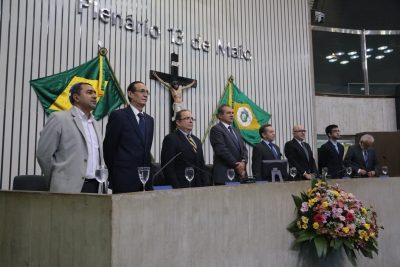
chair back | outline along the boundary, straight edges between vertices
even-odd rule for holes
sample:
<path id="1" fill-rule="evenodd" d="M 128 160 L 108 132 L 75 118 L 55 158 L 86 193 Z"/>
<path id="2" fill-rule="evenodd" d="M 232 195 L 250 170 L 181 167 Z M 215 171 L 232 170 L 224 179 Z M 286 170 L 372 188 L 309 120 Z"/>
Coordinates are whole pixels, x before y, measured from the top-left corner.
<path id="1" fill-rule="evenodd" d="M 41 175 L 18 175 L 20 176 L 15 176 L 13 182 L 13 186 L 12 190 L 33 191 L 49 191 L 49 189 L 46 183 L 45 177 Z"/>

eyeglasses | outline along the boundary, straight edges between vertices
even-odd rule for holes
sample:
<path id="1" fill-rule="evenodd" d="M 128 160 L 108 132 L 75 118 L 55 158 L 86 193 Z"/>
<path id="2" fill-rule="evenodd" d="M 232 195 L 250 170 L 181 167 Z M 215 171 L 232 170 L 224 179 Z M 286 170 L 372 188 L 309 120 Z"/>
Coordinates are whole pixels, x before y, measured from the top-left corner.
<path id="1" fill-rule="evenodd" d="M 307 131 L 305 130 L 295 130 L 297 131 L 293 131 L 296 132 L 305 133 Z"/>
<path id="2" fill-rule="evenodd" d="M 189 121 L 190 120 L 194 121 L 196 120 L 192 117 L 186 117 L 178 120 L 184 120 Z"/>
<path id="3" fill-rule="evenodd" d="M 140 90 L 135 90 L 135 92 L 140 92 L 138 93 L 150 95 L 150 92 L 147 90 L 142 89 Z"/>

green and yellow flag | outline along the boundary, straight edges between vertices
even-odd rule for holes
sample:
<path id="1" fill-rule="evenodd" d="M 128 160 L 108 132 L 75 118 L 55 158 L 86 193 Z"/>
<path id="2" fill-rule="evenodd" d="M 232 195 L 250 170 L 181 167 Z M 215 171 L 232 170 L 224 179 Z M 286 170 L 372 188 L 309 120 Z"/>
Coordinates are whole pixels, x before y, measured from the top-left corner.
<path id="1" fill-rule="evenodd" d="M 243 138 L 249 143 L 254 146 L 260 142 L 259 128 L 263 125 L 268 123 L 269 119 L 271 118 L 271 114 L 267 113 L 248 98 L 233 82 L 233 77 L 231 77 L 228 83 L 221 100 L 220 105 L 224 104 L 228 104 L 233 108 L 234 112 L 234 120 L 233 125 L 239 129 Z"/>
<path id="2" fill-rule="evenodd" d="M 107 59 L 105 56 L 100 55 L 95 58 L 83 64 L 69 70 L 50 76 L 30 81 L 31 86 L 33 87 L 47 115 L 55 111 L 70 109 L 72 106 L 69 100 L 69 91 L 71 86 L 79 82 L 83 82 L 91 84 L 96 91 L 97 97 L 97 105 L 92 113 L 97 121 L 107 115 L 122 104 L 128 104 Z"/>

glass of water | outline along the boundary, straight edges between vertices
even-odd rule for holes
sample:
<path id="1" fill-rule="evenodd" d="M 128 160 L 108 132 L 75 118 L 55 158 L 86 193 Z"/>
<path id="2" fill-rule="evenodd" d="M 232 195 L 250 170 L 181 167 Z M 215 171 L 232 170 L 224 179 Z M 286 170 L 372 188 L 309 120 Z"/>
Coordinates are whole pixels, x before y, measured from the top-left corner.
<path id="1" fill-rule="evenodd" d="M 106 181 L 108 177 L 108 170 L 106 165 L 98 165 L 95 172 L 95 177 L 96 179 L 100 184 L 99 188 L 100 192 L 103 192 L 103 186 Z"/>
<path id="2" fill-rule="evenodd" d="M 295 167 L 291 167 L 289 171 L 289 173 L 292 177 L 292 178 L 294 182 L 294 178 L 297 174 L 297 169 Z"/>
<path id="3" fill-rule="evenodd" d="M 145 191 L 145 185 L 149 177 L 150 169 L 150 167 L 138 167 L 138 172 L 140 180 L 143 184 L 143 191 Z"/>
<path id="4" fill-rule="evenodd" d="M 346 167 L 346 173 L 350 176 L 352 172 L 352 167 Z"/>
<path id="5" fill-rule="evenodd" d="M 386 166 L 382 166 L 382 171 L 385 176 L 388 172 L 388 167 Z"/>
<path id="6" fill-rule="evenodd" d="M 235 172 L 234 169 L 228 169 L 227 171 L 227 175 L 231 182 L 232 182 L 235 176 Z"/>
<path id="7" fill-rule="evenodd" d="M 187 167 L 185 170 L 185 176 L 186 178 L 189 182 L 189 189 L 191 186 L 191 181 L 193 180 L 194 176 L 194 169 L 191 167 Z"/>

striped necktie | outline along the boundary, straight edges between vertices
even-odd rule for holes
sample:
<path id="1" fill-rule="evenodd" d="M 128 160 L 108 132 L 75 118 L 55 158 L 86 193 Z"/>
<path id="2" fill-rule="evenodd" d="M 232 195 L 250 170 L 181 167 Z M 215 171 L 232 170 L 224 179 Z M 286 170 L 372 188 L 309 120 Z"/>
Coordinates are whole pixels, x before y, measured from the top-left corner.
<path id="1" fill-rule="evenodd" d="M 188 133 L 187 138 L 193 149 L 196 154 L 197 152 L 197 148 L 193 140 L 193 138 L 192 140 L 190 133 L 189 135 Z"/>

